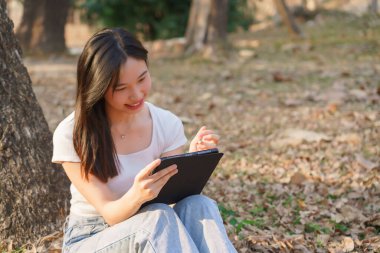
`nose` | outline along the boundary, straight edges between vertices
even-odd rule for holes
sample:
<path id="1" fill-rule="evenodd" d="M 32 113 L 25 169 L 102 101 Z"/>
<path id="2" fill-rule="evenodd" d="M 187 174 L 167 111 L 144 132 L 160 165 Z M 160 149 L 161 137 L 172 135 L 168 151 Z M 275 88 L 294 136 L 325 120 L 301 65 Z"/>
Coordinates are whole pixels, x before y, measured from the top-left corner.
<path id="1" fill-rule="evenodd" d="M 129 96 L 129 99 L 135 102 L 140 101 L 138 100 L 142 99 L 143 95 L 143 92 L 139 89 L 136 87 L 135 88 L 131 90 L 131 92 Z"/>

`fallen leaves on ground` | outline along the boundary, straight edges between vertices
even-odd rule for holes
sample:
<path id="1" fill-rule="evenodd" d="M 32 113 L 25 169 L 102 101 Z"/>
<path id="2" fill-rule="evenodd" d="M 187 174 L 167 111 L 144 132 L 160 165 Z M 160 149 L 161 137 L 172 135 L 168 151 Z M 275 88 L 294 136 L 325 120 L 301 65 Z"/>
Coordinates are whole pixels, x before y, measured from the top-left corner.
<path id="1" fill-rule="evenodd" d="M 297 46 L 285 46 L 279 51 L 268 42 L 259 45 L 268 45 L 263 49 L 255 48 L 255 57 L 240 57 L 238 52 L 223 62 L 209 62 L 197 58 L 157 60 L 150 62 L 154 90 L 148 100 L 177 114 L 184 122 L 187 136 L 191 138 L 202 124 L 217 130 L 221 137 L 220 150 L 226 154 L 203 192 L 217 200 L 226 228 L 233 243 L 240 252 L 380 252 L 380 132 L 379 59 L 349 44 L 341 48 L 325 49 L 312 45 L 306 47 L 314 49 L 299 50 Z M 30 59 L 25 62 L 30 71 L 35 91 L 52 130 L 73 108 L 73 100 L 75 96 L 75 59 L 46 63 Z M 45 71 L 45 64 L 49 64 L 49 72 Z M 61 67 L 68 71 L 60 72 Z"/>

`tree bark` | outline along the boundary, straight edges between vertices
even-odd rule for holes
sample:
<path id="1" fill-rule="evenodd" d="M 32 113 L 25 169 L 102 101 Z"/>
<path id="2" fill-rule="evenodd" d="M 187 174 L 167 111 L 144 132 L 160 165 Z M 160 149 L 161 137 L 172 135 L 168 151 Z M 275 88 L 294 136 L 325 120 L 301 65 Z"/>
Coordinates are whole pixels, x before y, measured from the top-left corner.
<path id="1" fill-rule="evenodd" d="M 69 182 L 61 169 L 51 163 L 52 149 L 52 137 L 42 111 L 32 90 L 31 81 L 26 69 L 22 63 L 21 50 L 13 33 L 13 24 L 6 14 L 6 5 L 5 0 L 0 0 L 0 124 L 0 242 L 4 240 L 12 240 L 15 247 L 28 242 L 34 242 L 40 237 L 61 229 L 64 218 L 66 216 L 69 197 Z"/>
<path id="2" fill-rule="evenodd" d="M 22 48 L 27 51 L 37 47 L 37 46 L 41 40 L 43 31 L 43 26 L 44 8 L 45 0 L 25 0 L 23 7 L 23 14 L 21 22 L 16 32 L 18 38 Z"/>
<path id="3" fill-rule="evenodd" d="M 47 0 L 45 3 L 45 9 L 44 16 L 45 14 L 44 23 L 44 32 L 39 49 L 45 53 L 61 53 L 66 51 L 65 39 L 64 34 L 64 29 L 66 22 L 69 8 L 70 4 L 69 0 Z"/>
<path id="4" fill-rule="evenodd" d="M 292 16 L 286 3 L 285 0 L 273 0 L 274 3 L 277 10 L 281 17 L 283 22 L 286 26 L 287 27 L 290 34 L 296 37 L 302 36 L 302 32 L 301 31 L 295 22 L 293 16 Z"/>
<path id="5" fill-rule="evenodd" d="M 378 12 L 378 0 L 371 0 L 369 5 L 368 7 L 369 11 L 371 14 L 375 14 L 375 16 Z"/>
<path id="6" fill-rule="evenodd" d="M 207 36 L 206 40 L 208 44 L 213 44 L 219 42 L 217 41 L 222 41 L 226 40 L 227 36 L 227 27 L 228 0 L 213 0 L 212 3 L 211 10 L 209 18 L 210 18 L 207 34 Z"/>
<path id="7" fill-rule="evenodd" d="M 203 50 L 206 46 L 213 47 L 217 44 L 226 40 L 227 34 L 228 0 L 193 0 L 191 5 L 189 19 L 186 31 L 186 53 L 189 54 Z"/>
<path id="8" fill-rule="evenodd" d="M 69 0 L 24 0 L 24 11 L 21 23 L 17 31 L 17 35 L 22 47 L 26 51 L 32 51 L 35 53 L 41 53 L 45 54 L 66 52 L 64 33 L 64 28 L 68 14 L 70 4 Z"/>
<path id="9" fill-rule="evenodd" d="M 189 19 L 186 31 L 186 43 L 187 53 L 191 53 L 202 49 L 205 43 L 206 35 L 208 24 L 208 18 L 210 14 L 211 6 L 211 0 L 193 0 L 190 10 Z"/>

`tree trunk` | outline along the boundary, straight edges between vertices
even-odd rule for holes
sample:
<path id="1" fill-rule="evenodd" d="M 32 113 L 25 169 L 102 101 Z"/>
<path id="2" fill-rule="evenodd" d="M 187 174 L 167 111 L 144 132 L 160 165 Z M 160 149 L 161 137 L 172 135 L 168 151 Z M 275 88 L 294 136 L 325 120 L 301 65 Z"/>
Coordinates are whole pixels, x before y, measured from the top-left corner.
<path id="1" fill-rule="evenodd" d="M 273 0 L 274 3 L 277 10 L 281 17 L 283 22 L 286 26 L 287 27 L 290 34 L 297 37 L 302 36 L 302 32 L 301 31 L 295 22 L 293 16 L 292 16 L 286 3 L 285 0 Z"/>
<path id="2" fill-rule="evenodd" d="M 54 53 L 61 53 L 66 50 L 64 34 L 64 28 L 69 10 L 70 0 L 24 0 L 24 11 L 21 23 L 17 31 L 17 37 L 18 37 L 22 47 L 26 51 L 32 51 L 35 53 L 41 53 L 45 54 Z"/>
<path id="3" fill-rule="evenodd" d="M 43 27 L 44 7 L 45 0 L 25 0 L 23 7 L 23 14 L 21 22 L 16 32 L 20 43 L 22 48 L 26 51 L 30 50 L 37 47 L 41 40 L 43 31 Z"/>
<path id="4" fill-rule="evenodd" d="M 375 14 L 375 16 L 378 12 L 378 0 L 371 0 L 369 5 L 368 7 L 369 11 L 371 14 Z"/>
<path id="5" fill-rule="evenodd" d="M 207 37 L 206 40 L 208 44 L 212 44 L 217 43 L 220 41 L 222 41 L 226 40 L 227 34 L 227 22 L 228 4 L 228 0 L 213 0 L 212 3 L 211 10 L 209 18 L 210 19 L 207 33 Z"/>
<path id="6" fill-rule="evenodd" d="M 0 64 L 1 68 L 0 77 L 0 242 L 4 240 L 11 240 L 16 247 L 27 242 L 33 242 L 42 236 L 49 234 L 54 231 L 60 230 L 65 216 L 66 216 L 69 197 L 69 182 L 61 169 L 51 163 L 52 149 L 52 137 L 41 109 L 32 90 L 31 81 L 26 69 L 22 63 L 21 50 L 13 33 L 13 24 L 6 14 L 6 5 L 5 0 L 0 0 Z"/>
<path id="7" fill-rule="evenodd" d="M 208 18 L 210 14 L 211 6 L 211 0 L 193 0 L 190 10 L 189 19 L 186 31 L 186 43 L 187 53 L 192 53 L 198 51 L 202 49 L 205 43 L 206 35 L 208 24 Z"/>
<path id="8" fill-rule="evenodd" d="M 213 47 L 217 44 L 226 40 L 227 32 L 228 1 L 229 0 L 193 0 L 190 11 L 189 19 L 186 31 L 186 53 L 188 54 L 203 50 L 206 46 Z"/>
<path id="9" fill-rule="evenodd" d="M 66 22 L 69 8 L 70 4 L 69 0 L 46 0 L 45 4 L 45 8 L 44 15 L 45 15 L 44 22 L 44 35 L 42 38 L 39 48 L 42 52 L 47 53 L 61 53 L 66 51 L 65 39 L 64 34 L 64 29 Z"/>

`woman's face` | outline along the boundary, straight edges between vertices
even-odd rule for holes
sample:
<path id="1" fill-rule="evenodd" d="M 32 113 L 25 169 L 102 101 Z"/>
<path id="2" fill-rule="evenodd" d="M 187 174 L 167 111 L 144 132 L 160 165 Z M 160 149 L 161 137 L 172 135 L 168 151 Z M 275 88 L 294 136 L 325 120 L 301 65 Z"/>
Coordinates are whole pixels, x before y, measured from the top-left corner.
<path id="1" fill-rule="evenodd" d="M 132 114 L 137 112 L 141 110 L 144 106 L 144 102 L 149 93 L 151 86 L 151 80 L 149 72 L 146 64 L 144 60 L 140 60 L 135 58 L 129 57 L 125 63 L 120 67 L 119 81 L 114 92 L 112 87 L 108 88 L 105 95 L 106 109 L 111 110 Z"/>

